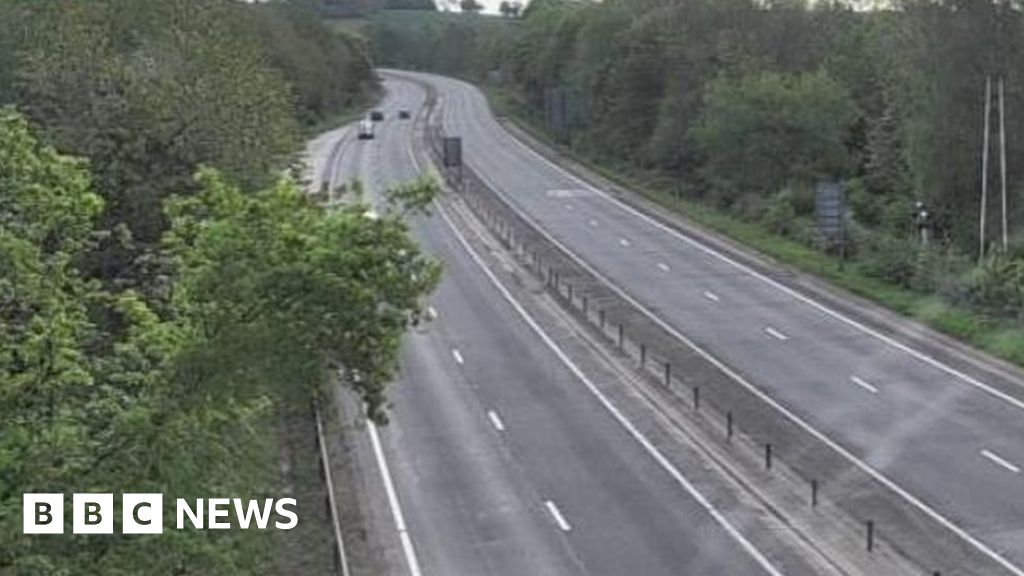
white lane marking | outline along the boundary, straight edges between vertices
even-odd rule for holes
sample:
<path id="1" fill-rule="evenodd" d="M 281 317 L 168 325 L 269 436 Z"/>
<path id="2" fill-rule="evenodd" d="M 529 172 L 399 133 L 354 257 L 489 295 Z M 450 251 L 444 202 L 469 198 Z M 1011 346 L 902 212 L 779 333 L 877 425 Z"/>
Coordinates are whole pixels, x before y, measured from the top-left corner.
<path id="1" fill-rule="evenodd" d="M 505 430 L 505 426 L 503 422 L 497 413 L 493 410 L 488 410 L 487 414 L 494 428 L 500 432 Z"/>
<path id="2" fill-rule="evenodd" d="M 630 243 L 628 239 L 624 238 L 620 238 L 619 241 L 620 245 L 624 247 L 629 247 Z"/>
<path id="3" fill-rule="evenodd" d="M 704 298 L 705 298 L 714 302 L 719 302 L 720 298 L 715 294 L 709 291 L 704 291 L 703 294 Z"/>
<path id="4" fill-rule="evenodd" d="M 460 365 L 463 365 L 465 362 L 463 357 L 460 351 L 456 348 L 452 348 L 451 353 L 456 362 Z"/>
<path id="5" fill-rule="evenodd" d="M 592 193 L 588 190 L 572 189 L 553 189 L 546 192 L 547 197 L 552 198 L 570 198 L 590 195 Z"/>
<path id="6" fill-rule="evenodd" d="M 851 376 L 850 380 L 855 384 L 873 394 L 878 394 L 878 388 L 872 384 L 864 380 L 857 376 Z"/>
<path id="7" fill-rule="evenodd" d="M 556 505 L 550 500 L 546 500 L 544 503 L 547 509 L 561 530 L 566 532 L 571 531 L 572 527 L 566 520 Z"/>
<path id="8" fill-rule="evenodd" d="M 769 335 L 776 339 L 781 341 L 785 341 L 789 339 L 789 337 L 783 333 L 774 328 L 769 326 L 764 328 L 764 331 Z"/>
<path id="9" fill-rule="evenodd" d="M 603 191 L 537 152 L 506 131 L 509 140 L 532 156 L 624 211 L 677 238 L 703 252 L 767 284 L 791 297 L 808 305 L 815 309 L 921 361 L 1012 405 L 1020 410 L 1024 410 L 1024 401 L 984 383 L 977 379 L 870 327 L 803 294 L 731 258 L 700 241 L 696 240 L 644 213 Z M 994 551 L 987 547 L 979 547 L 974 542 L 981 543 L 972 539 L 971 544 L 1018 576 L 1024 576 L 1024 570 L 1018 568 Z"/>
<path id="10" fill-rule="evenodd" d="M 1013 473 L 1018 474 L 1022 471 L 1019 467 L 989 450 L 985 449 L 979 451 L 981 455 L 992 462 Z"/>
<path id="11" fill-rule="evenodd" d="M 595 227 L 599 226 L 598 225 L 598 221 L 594 219 L 591 219 L 589 222 L 590 226 Z"/>
<path id="12" fill-rule="evenodd" d="M 868 464 L 842 445 L 814 427 L 763 390 L 753 384 L 702 347 L 698 345 L 618 286 L 558 240 L 518 208 L 511 206 L 513 211 L 542 235 L 546 240 L 566 254 L 582 268 L 605 285 L 652 321 L 754 395 L 807 433 L 833 450 L 856 467 L 873 478 L 916 508 L 940 524 L 1015 576 L 1024 576 L 1024 571 L 999 553 L 914 495 L 902 486 Z M 518 145 L 560 170 L 565 171 L 541 156 L 513 138 Z M 501 190 L 488 177 L 480 172 L 480 176 L 492 189 Z"/>
<path id="13" fill-rule="evenodd" d="M 411 539 L 397 495 L 389 468 L 380 441 L 376 426 L 372 421 L 368 420 L 367 427 L 390 507 L 406 560 L 411 576 L 422 576 L 421 570 L 415 548 Z"/>
<path id="14" fill-rule="evenodd" d="M 662 270 L 664 272 L 669 272 L 670 270 L 669 266 L 662 262 L 658 262 L 660 263 L 657 263 L 658 268 Z"/>
<path id="15" fill-rule="evenodd" d="M 451 220 L 443 206 L 435 201 L 437 211 L 467 253 L 506 300 L 541 340 L 585 386 L 611 415 L 676 482 L 763 568 L 770 576 L 784 576 L 781 572 L 735 527 L 728 520 L 654 445 L 651 441 L 630 422 L 625 416 L 561 349 L 512 295 L 488 267 Z"/>

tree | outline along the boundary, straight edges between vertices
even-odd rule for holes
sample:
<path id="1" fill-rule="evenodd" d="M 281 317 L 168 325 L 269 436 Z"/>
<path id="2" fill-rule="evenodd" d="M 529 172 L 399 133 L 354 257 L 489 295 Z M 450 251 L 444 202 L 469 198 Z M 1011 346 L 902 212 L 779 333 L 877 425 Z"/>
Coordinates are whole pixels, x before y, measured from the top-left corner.
<path id="1" fill-rule="evenodd" d="M 270 341 L 285 339 L 303 351 L 288 358 L 297 373 L 322 374 L 329 365 L 342 366 L 345 380 L 362 394 L 371 417 L 384 420 L 384 388 L 394 375 L 400 336 L 420 315 L 420 299 L 438 282 L 439 266 L 424 257 L 408 235 L 402 215 L 408 210 L 419 210 L 437 191 L 436 185 L 428 182 L 398 189 L 393 196 L 402 209 L 376 218 L 365 217 L 368 207 L 356 202 L 328 215 L 311 203 L 292 183 L 284 182 L 254 194 L 245 194 L 215 173 L 205 172 L 199 177 L 203 189 L 197 196 L 177 198 L 170 206 L 171 229 L 165 241 L 180 276 L 175 292 L 176 308 L 186 312 L 215 345 L 204 345 L 206 350 L 218 351 L 218 346 L 264 333 Z M 208 360 L 224 370 L 222 357 L 214 352 Z M 256 358 L 241 358 L 239 368 L 261 362 Z M 303 385 L 315 387 L 321 379 L 309 378 Z"/>
<path id="2" fill-rule="evenodd" d="M 355 203 L 333 214 L 313 205 L 290 180 L 247 194 L 214 170 L 205 170 L 198 178 L 196 194 L 168 201 L 170 227 L 159 248 L 167 265 L 169 299 L 153 307 L 136 291 L 86 280 L 75 266 L 98 236 L 102 201 L 92 190 L 84 162 L 65 157 L 38 142 L 23 119 L 5 112 L 0 115 L 0 414 L 0 518 L 20 518 L 22 492 L 119 492 L 150 490 L 183 497 L 222 493 L 254 495 L 270 491 L 280 473 L 275 421 L 287 410 L 305 411 L 331 367 L 344 367 L 344 379 L 364 396 L 370 416 L 384 422 L 385 386 L 395 372 L 399 338 L 419 317 L 423 295 L 437 283 L 439 265 L 423 257 L 407 233 L 404 217 L 427 206 L 438 189 L 427 180 L 399 188 L 392 195 L 392 208 L 378 219 L 364 217 L 367 207 Z M 84 574 L 88 575 L 146 573 L 262 574 L 271 561 L 266 533 L 186 531 L 169 540 L 77 539 L 25 539 L 19 523 L 0 523 L 0 574 Z"/>
<path id="3" fill-rule="evenodd" d="M 503 0 L 499 6 L 499 12 L 504 16 L 510 18 L 514 18 L 518 17 L 522 9 L 522 5 L 520 2 Z"/>
<path id="4" fill-rule="evenodd" d="M 775 73 L 760 73 L 736 78 L 723 77 L 711 83 L 706 92 L 704 110 L 699 121 L 691 130 L 692 139 L 705 159 L 704 176 L 723 192 L 727 203 L 746 193 L 770 194 L 780 190 L 789 183 L 810 184 L 818 179 L 839 177 L 849 168 L 845 141 L 848 128 L 856 113 L 844 89 L 823 73 L 786 76 Z"/>
<path id="5" fill-rule="evenodd" d="M 477 13 L 483 10 L 483 5 L 476 0 L 460 0 L 459 4 L 461 12 L 472 13 Z"/>

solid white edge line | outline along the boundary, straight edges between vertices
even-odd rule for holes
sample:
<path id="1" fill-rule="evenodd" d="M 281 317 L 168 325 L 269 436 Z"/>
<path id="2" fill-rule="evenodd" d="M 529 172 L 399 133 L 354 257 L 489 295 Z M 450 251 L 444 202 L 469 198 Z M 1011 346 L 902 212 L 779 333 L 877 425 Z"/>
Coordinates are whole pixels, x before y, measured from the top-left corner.
<path id="1" fill-rule="evenodd" d="M 527 152 L 604 199 L 631 214 L 708 254 L 808 305 L 925 363 L 965 382 L 1024 411 L 1024 401 L 999 390 L 973 377 L 874 329 L 799 292 L 731 258 L 700 241 L 693 238 L 661 222 L 603 191 L 538 153 L 507 131 L 503 130 L 510 140 Z"/>
<path id="2" fill-rule="evenodd" d="M 873 394 L 878 394 L 878 388 L 872 384 L 868 382 L 857 376 L 851 376 L 850 380 L 855 384 L 860 387 L 868 391 Z"/>
<path id="3" fill-rule="evenodd" d="M 726 519 L 723 515 L 619 410 L 587 377 L 543 330 L 486 265 L 451 220 L 446 211 L 440 203 L 435 203 L 437 210 L 464 249 L 504 298 L 516 311 L 526 323 L 611 414 L 662 468 L 695 499 L 730 536 L 739 543 L 762 568 L 773 576 L 783 576 L 755 546 Z"/>
<path id="4" fill-rule="evenodd" d="M 561 530 L 568 533 L 572 528 L 553 501 L 547 499 L 544 503 L 547 509 Z"/>
<path id="5" fill-rule="evenodd" d="M 460 351 L 456 348 L 452 348 L 451 353 L 456 362 L 460 365 L 464 365 L 465 361 Z"/>
<path id="6" fill-rule="evenodd" d="M 401 543 L 407 565 L 412 576 L 423 576 L 412 540 L 408 532 L 401 506 L 397 496 L 389 468 L 381 444 L 376 426 L 372 420 L 367 420 L 367 428 L 380 472 L 393 518 Z"/>
<path id="7" fill-rule="evenodd" d="M 497 431 L 501 432 L 505 431 L 505 426 L 502 420 L 499 416 L 495 410 L 489 410 L 487 414 L 493 426 Z"/>
<path id="8" fill-rule="evenodd" d="M 534 228 L 549 242 L 560 249 L 578 264 L 654 322 L 693 350 L 699 355 L 806 432 L 835 451 L 852 464 L 898 495 L 951 532 L 1016 576 L 1024 576 L 1024 571 L 984 543 L 929 506 L 898 484 L 860 459 L 850 451 L 815 428 L 681 333 L 645 307 L 555 238 L 546 230 L 534 223 Z M 548 160 L 506 132 L 511 141 L 599 195 L 661 228 L 749 273 L 814 306 L 822 308 L 824 312 L 857 326 L 861 325 L 770 279 L 730 259 L 641 213 L 592 186 Z M 481 171 L 479 175 L 492 189 L 500 189 Z M 516 207 L 509 205 L 526 222 L 534 222 Z M 884 341 L 894 341 L 863 326 L 864 331 L 873 332 Z M 905 345 L 896 343 L 901 350 Z"/>
<path id="9" fill-rule="evenodd" d="M 785 341 L 789 339 L 787 335 L 772 327 L 769 326 L 764 328 L 764 331 L 769 335 L 776 339 L 781 341 Z"/>
<path id="10" fill-rule="evenodd" d="M 1013 473 L 1018 474 L 1022 471 L 1019 467 L 995 453 L 987 449 L 982 449 L 980 452 L 983 457 Z"/>

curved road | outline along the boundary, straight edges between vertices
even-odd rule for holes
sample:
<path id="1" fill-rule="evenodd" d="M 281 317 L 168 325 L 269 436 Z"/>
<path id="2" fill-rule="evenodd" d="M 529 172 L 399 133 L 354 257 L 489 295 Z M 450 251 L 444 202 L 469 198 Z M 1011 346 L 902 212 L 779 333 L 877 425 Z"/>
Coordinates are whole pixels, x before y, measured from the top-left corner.
<path id="1" fill-rule="evenodd" d="M 430 74 L 387 72 L 394 87 L 409 79 L 435 86 L 443 107 L 443 121 L 447 134 L 462 136 L 465 160 L 510 202 L 549 234 L 673 328 L 694 341 L 810 427 L 852 455 L 862 465 L 913 496 L 931 512 L 949 521 L 964 539 L 1001 564 L 1008 574 L 1024 576 L 1024 384 L 1012 381 L 1008 393 L 876 332 L 759 274 L 645 216 L 555 166 L 521 144 L 494 119 L 480 90 L 463 82 Z M 575 190 L 568 199 L 552 190 Z"/>
<path id="2" fill-rule="evenodd" d="M 720 523 L 620 424 L 493 283 L 452 227 L 438 215 L 418 220 L 413 229 L 427 251 L 445 262 L 444 281 L 430 302 L 438 318 L 406 338 L 401 359 L 402 373 L 395 387 L 390 425 L 380 429 L 380 444 L 394 484 L 394 497 L 403 512 L 408 537 L 402 563 L 412 575 L 455 576 L 625 575 L 648 576 L 688 574 L 763 575 L 783 572 Z M 384 123 L 378 123 L 376 140 L 354 141 L 350 129 L 335 134 L 343 140 L 337 157 L 313 162 L 319 172 L 332 171 L 335 184 L 359 177 L 375 203 L 388 186 L 415 178 L 420 168 L 412 150 L 414 122 L 397 120 L 398 109 L 421 110 L 425 95 L 415 83 L 388 80 Z"/>

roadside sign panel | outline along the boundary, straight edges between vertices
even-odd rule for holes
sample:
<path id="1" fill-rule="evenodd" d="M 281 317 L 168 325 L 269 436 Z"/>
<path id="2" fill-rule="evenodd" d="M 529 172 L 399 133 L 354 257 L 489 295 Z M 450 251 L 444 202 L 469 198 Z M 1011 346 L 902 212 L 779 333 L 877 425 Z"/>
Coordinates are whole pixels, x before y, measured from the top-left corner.
<path id="1" fill-rule="evenodd" d="M 815 220 L 817 232 L 823 243 L 823 247 L 827 250 L 833 247 L 838 247 L 841 256 L 845 256 L 845 235 L 844 224 L 845 202 L 845 191 L 842 182 L 821 182 L 815 186 Z"/>
<path id="2" fill-rule="evenodd" d="M 462 166 L 462 146 L 460 137 L 445 137 L 443 140 L 443 163 L 445 167 L 458 167 Z"/>

